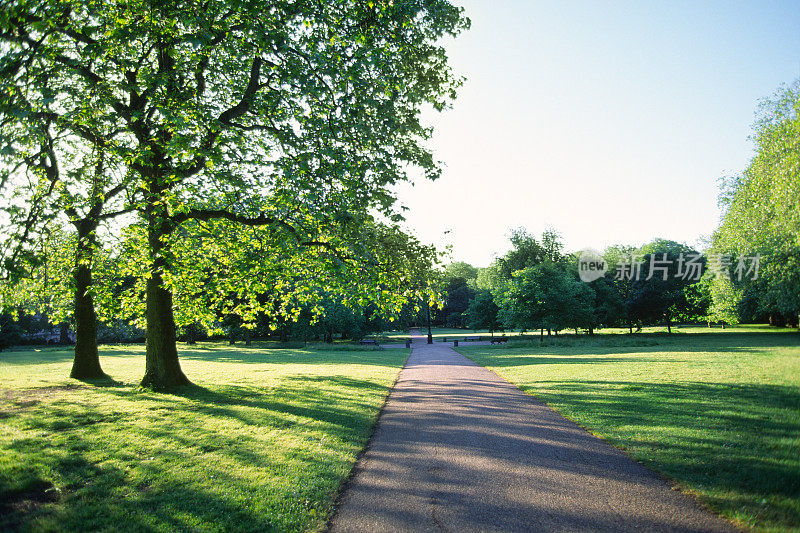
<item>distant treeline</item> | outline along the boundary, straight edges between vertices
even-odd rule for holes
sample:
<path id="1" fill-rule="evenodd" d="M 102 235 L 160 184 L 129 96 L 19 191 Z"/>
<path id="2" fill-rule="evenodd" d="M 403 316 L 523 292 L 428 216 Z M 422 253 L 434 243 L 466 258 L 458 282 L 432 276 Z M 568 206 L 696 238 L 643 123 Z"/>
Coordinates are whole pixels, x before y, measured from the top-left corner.
<path id="1" fill-rule="evenodd" d="M 523 229 L 517 229 L 511 235 L 513 249 L 486 268 L 476 268 L 464 262 L 450 263 L 443 272 L 444 307 L 433 311 L 432 323 L 438 326 L 496 330 L 519 330 L 555 333 L 567 329 L 584 329 L 588 334 L 599 328 L 624 327 L 632 331 L 644 326 L 661 325 L 669 328 L 676 323 L 706 323 L 769 322 L 775 325 L 798 326 L 798 312 L 787 312 L 760 299 L 755 291 L 743 288 L 764 283 L 765 266 L 771 258 L 758 255 L 737 255 L 714 252 L 703 254 L 688 246 L 660 238 L 642 247 L 622 246 L 610 247 L 597 257 L 579 253 L 565 253 L 556 231 L 546 231 L 539 240 Z M 727 301 L 734 295 L 714 289 L 720 285 L 741 287 L 734 301 Z M 602 268 L 596 279 L 581 280 L 590 278 L 586 270 Z"/>

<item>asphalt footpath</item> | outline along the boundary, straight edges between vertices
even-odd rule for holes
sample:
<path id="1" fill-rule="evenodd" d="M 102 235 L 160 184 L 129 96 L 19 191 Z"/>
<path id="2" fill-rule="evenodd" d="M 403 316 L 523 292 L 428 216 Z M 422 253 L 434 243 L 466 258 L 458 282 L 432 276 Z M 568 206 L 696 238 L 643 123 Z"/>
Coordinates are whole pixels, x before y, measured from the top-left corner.
<path id="1" fill-rule="evenodd" d="M 340 498 L 330 526 L 331 532 L 408 531 L 561 531 L 712 532 L 737 531 L 733 526 L 700 507 L 692 498 L 673 489 L 661 478 L 483 367 L 457 353 L 444 343 L 427 345 L 422 336 L 415 336 L 411 355 L 389 397 L 368 448 L 357 463 L 352 476 Z"/>

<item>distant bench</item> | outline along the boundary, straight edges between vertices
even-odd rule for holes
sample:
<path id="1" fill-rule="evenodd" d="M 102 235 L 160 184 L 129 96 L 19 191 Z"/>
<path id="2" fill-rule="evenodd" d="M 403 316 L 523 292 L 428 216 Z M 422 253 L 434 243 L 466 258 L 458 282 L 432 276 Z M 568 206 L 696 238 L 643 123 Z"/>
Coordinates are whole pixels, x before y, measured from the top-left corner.
<path id="1" fill-rule="evenodd" d="M 492 338 L 490 342 L 490 344 L 494 344 L 507 343 L 508 339 L 505 337 L 499 337 L 495 338 Z"/>
<path id="2" fill-rule="evenodd" d="M 472 341 L 476 342 L 481 340 L 481 337 L 479 336 L 475 336 L 477 337 L 466 337 L 465 336 L 464 341 Z"/>
<path id="3" fill-rule="evenodd" d="M 378 342 L 375 340 L 367 339 L 359 341 L 361 345 L 364 345 L 379 346 Z"/>

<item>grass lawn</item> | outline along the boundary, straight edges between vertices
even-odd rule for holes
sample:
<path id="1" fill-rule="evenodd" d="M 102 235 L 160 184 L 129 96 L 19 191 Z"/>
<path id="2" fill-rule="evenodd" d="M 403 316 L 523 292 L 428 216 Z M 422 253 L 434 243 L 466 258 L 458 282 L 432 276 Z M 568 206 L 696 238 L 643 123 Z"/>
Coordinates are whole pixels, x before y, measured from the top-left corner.
<path id="1" fill-rule="evenodd" d="M 800 335 L 796 333 L 760 333 L 760 328 L 706 329 L 705 333 L 662 335 L 600 335 L 595 339 L 579 338 L 550 340 L 495 347 L 484 346 L 460 347 L 458 351 L 503 376 L 642 463 L 672 479 L 717 512 L 743 525 L 766 531 L 796 531 L 800 526 Z"/>
<path id="2" fill-rule="evenodd" d="M 62 349 L 16 350 L 0 353 L 0 530 L 45 531 L 127 530 L 134 531 L 270 531 L 320 530 L 331 512 L 333 500 L 369 437 L 379 411 L 409 350 L 352 351 L 246 348 L 219 344 L 179 347 L 185 373 L 198 385 L 175 394 L 157 394 L 137 389 L 144 370 L 143 346 L 102 347 L 102 367 L 119 383 L 100 385 L 70 380 L 71 352 Z"/>

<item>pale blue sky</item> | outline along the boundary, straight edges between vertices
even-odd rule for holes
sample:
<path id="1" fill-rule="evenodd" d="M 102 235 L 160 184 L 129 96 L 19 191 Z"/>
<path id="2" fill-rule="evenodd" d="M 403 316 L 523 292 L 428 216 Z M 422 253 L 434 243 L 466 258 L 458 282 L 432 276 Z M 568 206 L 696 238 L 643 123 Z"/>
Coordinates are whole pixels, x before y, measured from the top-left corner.
<path id="1" fill-rule="evenodd" d="M 453 258 L 486 267 L 494 255 L 507 251 L 509 228 L 523 226 L 538 234 L 548 226 L 560 231 L 569 250 L 621 243 L 638 245 L 660 236 L 696 245 L 698 238 L 711 234 L 718 221 L 718 178 L 742 171 L 752 154 L 751 129 L 758 100 L 800 76 L 800 2 L 610 2 L 462 0 L 473 28 L 447 45 L 453 68 L 467 79 L 453 110 L 426 116 L 436 130 L 432 145 L 446 166 L 441 180 L 431 183 L 418 180 L 415 187 L 399 187 L 401 202 L 410 208 L 407 224 L 423 241 L 453 245 Z"/>

